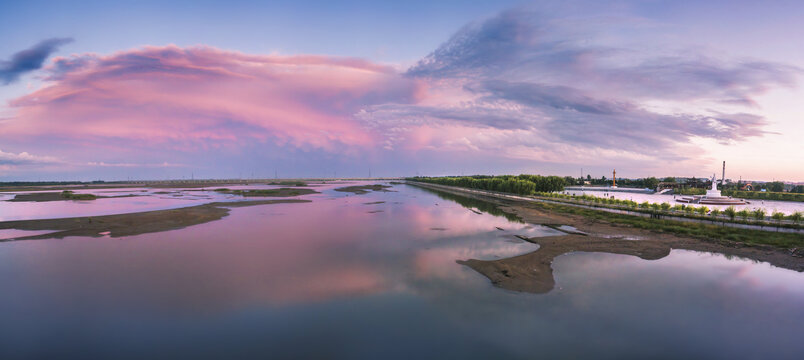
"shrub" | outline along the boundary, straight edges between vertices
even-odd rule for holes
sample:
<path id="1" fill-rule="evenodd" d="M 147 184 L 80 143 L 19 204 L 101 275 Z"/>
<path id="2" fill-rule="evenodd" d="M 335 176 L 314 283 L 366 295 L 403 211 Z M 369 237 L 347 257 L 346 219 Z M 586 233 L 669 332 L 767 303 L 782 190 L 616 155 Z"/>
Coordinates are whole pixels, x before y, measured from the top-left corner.
<path id="1" fill-rule="evenodd" d="M 766 212 L 765 210 L 761 208 L 756 208 L 752 213 L 753 217 L 757 220 L 762 220 L 765 218 Z"/>
<path id="2" fill-rule="evenodd" d="M 732 221 L 734 220 L 737 213 L 735 208 L 733 206 L 729 206 L 724 210 L 724 214 L 726 214 Z"/>
<path id="3" fill-rule="evenodd" d="M 780 223 L 781 223 L 782 220 L 784 220 L 785 216 L 783 213 L 776 211 L 775 210 L 771 216 L 772 220 L 773 219 Z"/>
<path id="4" fill-rule="evenodd" d="M 802 213 L 798 211 L 795 212 L 788 216 L 788 218 L 796 224 L 800 223 L 802 219 Z"/>

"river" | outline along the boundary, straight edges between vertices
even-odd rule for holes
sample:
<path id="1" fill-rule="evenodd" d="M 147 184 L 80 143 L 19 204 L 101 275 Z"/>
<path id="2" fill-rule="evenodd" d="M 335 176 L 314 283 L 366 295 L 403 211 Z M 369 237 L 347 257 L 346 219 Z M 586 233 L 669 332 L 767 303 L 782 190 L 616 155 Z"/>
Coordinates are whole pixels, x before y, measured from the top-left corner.
<path id="1" fill-rule="evenodd" d="M 804 274 L 763 263 L 711 253 L 677 250 L 658 260 L 603 253 L 572 253 L 559 256 L 552 264 L 556 287 L 546 294 L 519 293 L 494 287 L 486 278 L 455 260 L 504 258 L 537 251 L 538 246 L 518 239 L 515 235 L 542 236 L 562 234 L 550 228 L 525 224 L 483 203 L 405 185 L 395 185 L 388 191 L 358 195 L 333 191 L 336 183 L 313 187 L 322 193 L 300 196 L 313 202 L 235 208 L 223 219 L 176 230 L 125 237 L 69 237 L 62 239 L 0 242 L 0 358 L 93 358 L 112 359 L 172 358 L 329 358 L 372 359 L 448 358 L 481 359 L 568 358 L 620 359 L 624 358 L 793 359 L 804 353 Z M 120 197 L 110 211 L 126 210 L 125 202 L 146 201 L 146 208 L 159 207 L 158 200 Z M 64 206 L 63 202 L 39 203 L 39 207 Z M 170 208 L 177 199 L 166 199 Z"/>

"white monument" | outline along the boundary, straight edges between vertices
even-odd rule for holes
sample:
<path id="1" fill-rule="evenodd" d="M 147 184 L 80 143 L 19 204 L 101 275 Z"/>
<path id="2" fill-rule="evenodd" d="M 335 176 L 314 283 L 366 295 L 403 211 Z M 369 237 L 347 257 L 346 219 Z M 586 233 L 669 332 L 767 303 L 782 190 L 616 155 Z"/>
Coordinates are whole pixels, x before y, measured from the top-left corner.
<path id="1" fill-rule="evenodd" d="M 717 184 L 716 177 L 713 173 L 712 181 L 712 185 L 711 189 L 708 189 L 705 196 L 707 198 L 720 198 L 722 197 L 721 193 L 717 188 Z"/>
<path id="2" fill-rule="evenodd" d="M 744 200 L 723 196 L 719 190 L 717 190 L 717 181 L 716 176 L 713 173 L 711 189 L 707 189 L 705 196 L 688 196 L 682 197 L 676 200 L 677 202 L 690 203 L 696 203 L 714 205 L 743 205 L 747 203 Z M 725 179 L 720 180 L 724 183 Z"/>
<path id="3" fill-rule="evenodd" d="M 717 184 L 716 175 L 713 174 L 712 181 L 712 187 L 706 191 L 706 195 L 700 198 L 698 202 L 701 204 L 722 205 L 741 205 L 745 204 L 745 201 L 741 199 L 736 199 L 728 197 L 722 196 L 721 192 L 717 188 Z M 725 184 L 725 178 L 720 180 Z"/>

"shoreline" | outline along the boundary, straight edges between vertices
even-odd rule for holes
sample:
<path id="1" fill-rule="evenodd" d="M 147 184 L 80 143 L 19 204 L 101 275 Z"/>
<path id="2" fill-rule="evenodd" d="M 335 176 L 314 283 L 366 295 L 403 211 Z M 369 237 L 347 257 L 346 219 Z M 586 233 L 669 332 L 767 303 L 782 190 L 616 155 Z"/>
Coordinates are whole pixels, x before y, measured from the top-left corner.
<path id="1" fill-rule="evenodd" d="M 59 239 L 70 236 L 78 236 L 99 237 L 107 235 L 111 237 L 119 237 L 174 230 L 218 220 L 228 215 L 231 208 L 283 203 L 308 203 L 312 200 L 294 199 L 279 199 L 277 200 L 261 200 L 230 202 L 216 202 L 180 208 L 98 216 L 47 219 L 17 220 L 0 222 L 0 230 L 8 229 L 25 230 L 54 230 L 50 233 L 26 236 L 8 239 L 0 239 L 0 242 L 46 239 L 54 238 Z"/>
<path id="2" fill-rule="evenodd" d="M 804 273 L 804 255 L 769 245 L 748 244 L 725 240 L 703 239 L 647 230 L 574 214 L 563 213 L 539 204 L 519 200 L 486 196 L 463 191 L 459 188 L 444 189 L 417 184 L 408 184 L 436 192 L 443 192 L 487 202 L 494 205 L 502 212 L 519 217 L 523 221 L 531 224 L 553 227 L 568 225 L 577 229 L 579 233 L 556 236 L 524 238 L 522 239 L 540 245 L 539 249 L 529 253 L 509 258 L 494 260 L 465 259 L 455 261 L 469 267 L 488 278 L 494 286 L 520 292 L 547 293 L 555 286 L 551 265 L 556 257 L 573 252 L 598 252 L 636 256 L 648 260 L 662 259 L 675 249 L 679 249 L 720 254 L 765 262 L 777 267 Z"/>

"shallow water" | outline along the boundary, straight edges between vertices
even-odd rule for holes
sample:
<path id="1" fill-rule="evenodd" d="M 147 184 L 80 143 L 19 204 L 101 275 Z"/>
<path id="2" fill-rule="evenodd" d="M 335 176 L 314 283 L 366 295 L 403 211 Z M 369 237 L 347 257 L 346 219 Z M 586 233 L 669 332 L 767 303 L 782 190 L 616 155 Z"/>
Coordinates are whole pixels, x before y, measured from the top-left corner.
<path id="1" fill-rule="evenodd" d="M 804 345 L 799 341 L 804 327 L 804 274 L 746 260 L 690 251 L 674 251 L 663 259 L 649 261 L 630 256 L 594 253 L 575 253 L 559 256 L 553 265 L 557 288 L 543 295 L 517 293 L 493 287 L 486 278 L 454 261 L 504 258 L 534 251 L 539 247 L 514 237 L 560 235 L 558 231 L 491 214 L 493 208 L 446 194 L 439 195 L 415 187 L 395 185 L 392 191 L 356 195 L 334 192 L 331 185 L 318 189 L 324 193 L 305 196 L 314 202 L 234 208 L 225 219 L 178 230 L 120 238 L 75 238 L 0 243 L 0 358 L 238 358 L 246 356 L 262 358 L 556 358 L 800 358 Z"/>
<path id="2" fill-rule="evenodd" d="M 18 194 L 24 194 L 42 192 L 60 192 L 58 191 L 32 191 L 4 193 L 0 194 L 0 221 L 95 216 L 180 208 L 218 201 L 231 201 L 254 200 L 254 196 L 247 199 L 240 196 L 216 192 L 215 189 L 224 187 L 230 189 L 272 189 L 284 186 L 264 185 L 250 185 L 216 186 L 208 188 L 169 188 L 165 189 L 157 188 L 117 188 L 86 190 L 73 190 L 77 194 L 85 193 L 108 197 L 91 200 L 73 200 L 38 202 L 19 202 L 3 201 L 12 199 Z"/>

